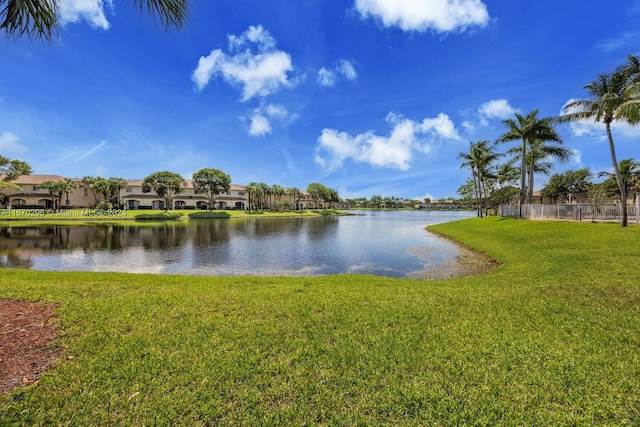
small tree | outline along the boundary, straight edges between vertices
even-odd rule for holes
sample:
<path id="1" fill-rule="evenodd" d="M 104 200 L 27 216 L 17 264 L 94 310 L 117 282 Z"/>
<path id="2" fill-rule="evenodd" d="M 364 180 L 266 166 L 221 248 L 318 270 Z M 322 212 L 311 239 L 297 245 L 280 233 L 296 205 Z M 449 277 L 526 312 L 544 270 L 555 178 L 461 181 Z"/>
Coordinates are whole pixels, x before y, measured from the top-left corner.
<path id="1" fill-rule="evenodd" d="M 96 180 L 96 178 L 92 176 L 84 176 L 82 179 L 82 183 L 86 185 L 91 191 L 93 195 L 94 199 L 94 208 L 97 203 L 98 201 L 98 194 L 94 186 L 94 184 Z"/>
<path id="2" fill-rule="evenodd" d="M 19 160 L 11 160 L 3 156 L 0 156 L 0 175 L 2 175 L 2 179 L 0 182 L 0 191 L 4 189 L 9 189 L 20 190 L 21 187 L 11 182 L 18 178 L 20 176 L 32 173 L 32 169 L 26 162 Z M 0 200 L 3 200 L 5 196 L 0 193 Z"/>
<path id="3" fill-rule="evenodd" d="M 209 210 L 214 209 L 216 195 L 229 191 L 231 180 L 229 175 L 218 169 L 203 168 L 193 174 L 192 179 L 195 191 L 206 195 L 208 199 L 208 206 Z"/>
<path id="4" fill-rule="evenodd" d="M 165 171 L 160 171 L 152 174 L 144 178 L 142 185 L 142 192 L 147 193 L 154 191 L 159 197 L 163 198 L 165 210 L 171 209 L 172 196 L 183 192 L 186 184 L 182 176 L 176 173 Z"/>
<path id="5" fill-rule="evenodd" d="M 0 156 L 0 175 L 4 175 L 3 176 L 2 180 L 6 182 L 14 181 L 16 179 L 20 176 L 24 175 L 28 175 L 32 173 L 32 169 L 26 162 L 19 160 L 12 160 L 7 158 L 3 156 Z"/>
<path id="6" fill-rule="evenodd" d="M 296 187 L 286 188 L 285 192 L 293 198 L 292 206 L 296 206 L 296 210 L 299 206 L 298 204 L 302 196 L 302 192 L 297 188 Z"/>
<path id="7" fill-rule="evenodd" d="M 623 185 L 625 189 L 625 194 L 629 194 L 633 188 L 637 188 L 640 177 L 640 162 L 636 162 L 633 158 L 621 160 L 619 164 L 619 169 Z M 606 171 L 598 173 L 598 177 L 607 177 L 604 183 L 606 190 L 608 190 L 608 195 L 612 197 L 618 197 L 622 200 L 620 192 L 617 183 L 615 173 L 611 173 Z"/>
<path id="8" fill-rule="evenodd" d="M 107 181 L 108 183 L 108 187 L 109 193 L 108 198 L 114 207 L 118 207 L 121 205 L 120 200 L 120 192 L 122 189 L 127 187 L 128 183 L 127 179 L 110 177 Z"/>
<path id="9" fill-rule="evenodd" d="M 275 184 L 271 186 L 271 194 L 273 194 L 275 198 L 276 202 L 280 202 L 282 197 L 285 193 L 285 188 L 277 184 Z"/>
<path id="10" fill-rule="evenodd" d="M 257 201 L 259 189 L 257 183 L 253 182 L 252 182 L 245 186 L 245 192 L 247 193 L 248 199 L 248 210 L 251 211 L 255 209 L 257 209 Z"/>
<path id="11" fill-rule="evenodd" d="M 369 201 L 369 207 L 380 208 L 383 202 L 383 199 L 381 195 L 373 195 Z"/>
<path id="12" fill-rule="evenodd" d="M 575 194 L 588 191 L 592 185 L 590 178 L 591 175 L 587 167 L 576 170 L 569 170 L 563 173 L 552 175 L 547 184 L 542 190 L 542 194 L 555 202 L 559 197 L 563 201 L 567 201 L 571 204 Z"/>
<path id="13" fill-rule="evenodd" d="M 65 204 L 68 209 L 69 206 L 69 193 L 71 193 L 77 189 L 78 188 L 78 184 L 74 181 L 68 178 L 64 178 L 66 179 L 60 183 L 60 190 L 65 194 L 66 198 L 66 202 Z"/>
<path id="14" fill-rule="evenodd" d="M 48 191 L 52 201 L 52 205 L 53 209 L 59 209 L 62 196 L 65 192 L 66 186 L 64 181 L 52 181 L 48 180 L 41 183 L 40 187 Z"/>
<path id="15" fill-rule="evenodd" d="M 598 184 L 592 186 L 589 190 L 589 204 L 591 208 L 592 218 L 592 222 L 595 222 L 596 217 L 601 207 L 603 206 L 607 199 L 607 192 L 605 186 L 602 184 Z"/>

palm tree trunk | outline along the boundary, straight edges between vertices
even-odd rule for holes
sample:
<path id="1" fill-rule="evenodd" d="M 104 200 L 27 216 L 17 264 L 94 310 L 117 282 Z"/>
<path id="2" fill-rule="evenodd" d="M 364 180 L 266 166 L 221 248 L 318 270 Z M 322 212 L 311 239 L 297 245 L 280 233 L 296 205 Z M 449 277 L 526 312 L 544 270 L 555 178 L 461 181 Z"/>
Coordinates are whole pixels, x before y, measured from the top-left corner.
<path id="1" fill-rule="evenodd" d="M 526 139 L 523 138 L 523 143 L 521 157 L 522 155 L 521 170 L 521 179 L 520 194 L 520 198 L 519 217 L 522 218 L 523 216 L 523 206 L 525 202 L 525 184 L 527 167 L 526 162 Z"/>
<path id="2" fill-rule="evenodd" d="M 486 205 L 486 197 L 487 193 L 484 178 L 483 176 L 480 176 L 479 179 L 480 194 L 481 206 L 481 217 L 483 216 L 482 209 L 484 209 L 484 216 L 488 216 L 488 209 Z"/>
<path id="3" fill-rule="evenodd" d="M 616 155 L 615 150 L 614 142 L 612 137 L 610 125 L 610 121 L 605 121 L 608 139 L 609 147 L 613 164 L 615 174 L 620 193 L 621 199 L 621 206 L 622 214 L 621 227 L 627 227 L 627 202 L 626 187 L 620 171 Z"/>
<path id="4" fill-rule="evenodd" d="M 474 190 L 476 197 L 476 203 L 477 217 L 482 217 L 481 197 L 479 180 L 478 179 L 476 171 L 475 173 L 475 168 L 472 168 L 472 178 L 474 186 Z"/>
<path id="5" fill-rule="evenodd" d="M 533 192 L 534 176 L 534 172 L 533 165 L 530 165 L 528 172 L 527 170 L 528 176 L 528 180 L 527 203 L 529 204 L 533 203 Z"/>

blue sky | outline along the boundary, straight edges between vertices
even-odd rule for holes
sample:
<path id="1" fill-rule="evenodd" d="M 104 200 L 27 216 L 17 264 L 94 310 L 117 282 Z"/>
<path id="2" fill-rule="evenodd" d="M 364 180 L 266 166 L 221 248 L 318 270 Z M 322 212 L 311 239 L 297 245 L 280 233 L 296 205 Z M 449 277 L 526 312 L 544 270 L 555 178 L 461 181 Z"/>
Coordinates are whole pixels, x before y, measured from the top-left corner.
<path id="1" fill-rule="evenodd" d="M 640 54 L 640 3 L 618 1 L 614 7 L 586 1 L 400 0 L 192 0 L 190 19 L 183 30 L 167 32 L 128 2 L 101 0 L 60 0 L 61 31 L 52 43 L 25 39 L 0 41 L 0 154 L 28 161 L 37 173 L 80 177 L 88 175 L 137 179 L 162 169 L 179 173 L 186 178 L 203 167 L 223 169 L 237 185 L 258 182 L 303 188 L 314 181 L 338 190 L 343 198 L 378 195 L 413 198 L 457 196 L 456 191 L 468 176 L 456 156 L 472 141 L 495 139 L 506 130 L 501 121 L 517 112 L 525 114 L 538 108 L 541 116 L 556 116 L 568 100 L 585 97 L 584 85 L 626 61 L 626 54 Z M 555 165 L 554 173 L 586 166 L 593 172 L 612 170 L 603 127 L 589 122 L 558 127 L 567 147 L 575 151 L 570 163 Z M 618 158 L 639 158 L 640 127 L 613 126 Z M 544 186 L 545 177 L 538 177 L 536 187 Z"/>

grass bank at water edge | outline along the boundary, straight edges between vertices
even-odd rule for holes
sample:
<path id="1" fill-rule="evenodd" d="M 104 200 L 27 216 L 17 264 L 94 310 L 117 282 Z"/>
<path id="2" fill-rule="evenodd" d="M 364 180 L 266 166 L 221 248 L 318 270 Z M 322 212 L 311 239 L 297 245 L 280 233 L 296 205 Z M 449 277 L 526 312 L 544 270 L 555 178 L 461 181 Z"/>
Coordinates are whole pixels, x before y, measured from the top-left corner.
<path id="1" fill-rule="evenodd" d="M 488 218 L 440 224 L 431 228 L 502 262 L 501 268 L 480 277 L 427 281 L 348 275 L 303 278 L 207 277 L 47 272 L 3 270 L 0 279 L 0 297 L 60 302 L 58 322 L 66 358 L 34 385 L 0 397 L 0 424 L 52 425 L 236 425 L 328 424 L 333 425 L 637 425 L 640 421 L 640 274 L 638 270 L 640 227 L 621 228 L 613 224 L 538 222 Z"/>

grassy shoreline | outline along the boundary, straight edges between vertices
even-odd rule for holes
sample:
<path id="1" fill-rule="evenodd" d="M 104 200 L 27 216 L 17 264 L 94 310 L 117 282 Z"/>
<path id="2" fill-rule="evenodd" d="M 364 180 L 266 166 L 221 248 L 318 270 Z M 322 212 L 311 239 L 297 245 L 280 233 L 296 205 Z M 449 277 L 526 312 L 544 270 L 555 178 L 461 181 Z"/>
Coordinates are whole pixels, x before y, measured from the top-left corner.
<path id="1" fill-rule="evenodd" d="M 614 224 L 538 222 L 486 217 L 436 225 L 429 228 L 500 261 L 502 267 L 482 276 L 435 281 L 347 275 L 302 278 L 280 277 L 204 277 L 4 270 L 0 278 L 0 297 L 59 302 L 60 342 L 68 357 L 35 385 L 0 397 L 0 424 L 130 425 L 185 424 L 482 425 L 633 425 L 640 422 L 640 277 L 637 267 L 640 227 L 622 228 Z"/>
<path id="2" fill-rule="evenodd" d="M 116 225 L 138 225 L 143 226 L 164 221 L 180 221 L 197 220 L 209 214 L 209 219 L 243 219 L 255 217 L 271 218 L 314 217 L 325 215 L 350 215 L 346 211 L 331 209 L 320 209 L 282 212 L 228 210 L 223 211 L 191 210 L 174 210 L 170 211 L 156 210 L 120 210 L 94 214 L 86 214 L 87 209 L 74 209 L 57 213 L 45 210 L 37 210 L 31 209 L 23 211 L 16 209 L 9 210 L 0 210 L 0 226 L 9 226 L 24 227 L 46 225 L 82 225 L 98 223 L 110 223 Z"/>

